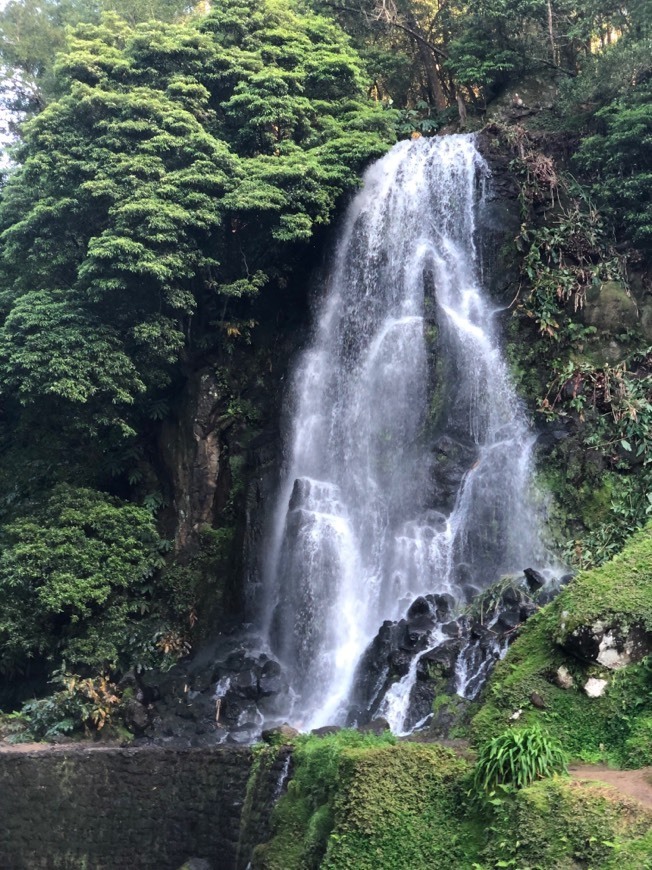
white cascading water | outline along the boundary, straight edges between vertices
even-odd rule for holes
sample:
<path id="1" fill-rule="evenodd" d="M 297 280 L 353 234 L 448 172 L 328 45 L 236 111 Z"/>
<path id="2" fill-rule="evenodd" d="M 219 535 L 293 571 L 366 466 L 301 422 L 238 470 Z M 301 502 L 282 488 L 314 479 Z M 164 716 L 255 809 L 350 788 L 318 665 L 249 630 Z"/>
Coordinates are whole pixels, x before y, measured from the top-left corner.
<path id="1" fill-rule="evenodd" d="M 400 618 L 417 595 L 446 592 L 461 601 L 507 572 L 518 571 L 535 559 L 540 547 L 535 516 L 529 498 L 532 435 L 510 380 L 493 324 L 495 310 L 483 289 L 475 226 L 490 173 L 470 134 L 401 142 L 367 170 L 363 186 L 348 209 L 318 311 L 312 341 L 297 363 L 291 391 L 285 470 L 272 515 L 263 611 L 270 646 L 289 670 L 293 701 L 284 718 L 303 729 L 343 722 L 357 663 L 384 620 Z M 470 457 L 451 501 L 437 497 L 432 438 L 444 437 Z M 401 699 L 388 697 L 383 708 L 395 730 L 401 730 L 409 685 L 403 682 Z M 439 390 L 441 404 L 434 436 L 430 428 L 432 396 Z M 434 367 L 428 349 L 435 343 L 440 364 Z"/>

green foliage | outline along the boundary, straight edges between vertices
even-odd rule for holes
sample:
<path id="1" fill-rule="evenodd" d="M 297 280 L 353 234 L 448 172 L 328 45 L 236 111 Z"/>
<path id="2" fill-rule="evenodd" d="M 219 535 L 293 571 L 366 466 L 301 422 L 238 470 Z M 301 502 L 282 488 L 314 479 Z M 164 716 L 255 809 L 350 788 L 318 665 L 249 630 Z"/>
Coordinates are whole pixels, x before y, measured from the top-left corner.
<path id="1" fill-rule="evenodd" d="M 568 611 L 558 636 L 560 640 L 564 639 L 580 625 L 588 625 L 597 620 L 619 620 L 628 625 L 637 620 L 648 631 L 652 631 L 652 523 L 632 537 L 625 549 L 604 565 L 589 571 L 581 572 L 563 593 L 559 604 L 555 603 L 555 611 Z"/>
<path id="2" fill-rule="evenodd" d="M 596 112 L 614 101 L 627 95 L 634 84 L 638 82 L 650 67 L 650 39 L 644 37 L 639 39 L 633 38 L 620 39 L 602 51 L 588 54 L 583 60 L 580 74 L 574 77 L 569 77 L 560 83 L 559 99 L 557 110 L 565 126 L 574 130 L 583 130 L 593 125 Z"/>
<path id="3" fill-rule="evenodd" d="M 652 152 L 652 107 L 650 100 L 652 94 L 652 64 L 640 83 L 627 95 L 611 103 L 595 114 L 604 131 L 584 140 L 578 153 L 578 160 L 583 168 L 594 180 L 593 191 L 597 201 L 616 226 L 622 227 L 622 235 L 636 247 L 647 252 L 652 251 L 652 196 L 650 192 Z"/>
<path id="4" fill-rule="evenodd" d="M 540 331 L 557 342 L 564 341 L 571 344 L 590 335 L 592 331 L 578 329 L 578 325 L 563 310 L 569 303 L 574 313 L 584 306 L 588 289 L 605 281 L 616 280 L 621 277 L 621 265 L 614 256 L 610 257 L 604 241 L 601 217 L 595 209 L 583 210 L 577 202 L 569 210 L 563 211 L 540 227 L 534 228 L 523 225 L 517 244 L 523 253 L 522 270 L 530 285 L 529 293 L 521 303 L 527 316 L 534 318 Z"/>
<path id="5" fill-rule="evenodd" d="M 22 126 L 0 201 L 0 392 L 5 413 L 0 421 L 3 551 L 0 561 L 0 671 L 17 676 L 30 669 L 45 680 L 58 665 L 86 675 L 168 663 L 185 651 L 199 612 L 220 618 L 226 598 L 235 599 L 233 540 L 244 480 L 236 464 L 260 412 L 251 404 L 252 370 L 270 362 L 242 352 L 252 341 L 260 310 L 276 330 L 279 301 L 316 231 L 330 222 L 344 194 L 357 184 L 361 168 L 393 142 L 393 115 L 365 98 L 362 63 L 337 25 L 292 0 L 230 0 L 181 21 L 186 2 L 151 0 L 113 4 L 108 15 L 102 0 L 33 3 L 21 0 L 0 13 L 0 57 L 23 77 L 22 109 L 33 115 Z M 175 481 L 169 477 L 180 456 L 161 455 L 161 445 L 186 409 L 179 397 L 189 377 L 208 364 L 225 371 L 220 437 L 230 441 L 232 464 L 225 472 L 224 513 L 198 544 L 161 574 L 162 556 L 154 515 L 160 509 L 171 522 Z M 121 502 L 99 489 L 133 500 Z"/>
<path id="6" fill-rule="evenodd" d="M 46 698 L 30 701 L 24 705 L 21 714 L 27 722 L 28 731 L 33 740 L 54 739 L 61 735 L 82 730 L 99 731 L 111 724 L 112 716 L 118 711 L 120 700 L 117 687 L 104 676 L 92 678 L 82 678 L 74 674 L 56 673 L 53 682 L 61 687 L 56 692 Z"/>
<path id="7" fill-rule="evenodd" d="M 620 798 L 615 792 L 553 776 L 519 788 L 503 790 L 502 797 L 478 803 L 470 790 L 473 768 L 468 762 L 439 745 L 404 742 L 392 745 L 344 732 L 324 738 L 300 737 L 294 763 L 295 776 L 274 811 L 272 840 L 255 849 L 252 866 L 258 870 L 288 870 L 320 867 L 331 870 L 419 870 L 430 867 L 454 870 L 507 867 L 522 868 L 571 868 L 576 862 L 602 868 L 616 854 L 642 856 L 651 814 L 637 803 Z M 553 762 L 560 760 L 552 738 L 535 738 L 536 728 L 528 730 L 537 749 L 552 750 Z M 647 865 L 637 858 L 631 862 L 632 870 L 642 870 Z M 278 750 L 265 749 L 267 760 Z"/>
<path id="8" fill-rule="evenodd" d="M 176 615 L 179 624 L 187 629 L 195 626 L 201 613 L 204 619 L 203 629 L 211 623 L 211 614 L 218 620 L 226 608 L 228 589 L 227 580 L 230 568 L 229 562 L 231 557 L 234 534 L 233 525 L 215 529 L 205 528 L 199 535 L 196 548 L 190 557 L 182 562 L 174 561 L 162 570 L 161 582 L 167 593 L 171 613 Z"/>
<path id="9" fill-rule="evenodd" d="M 536 780 L 545 778 L 566 770 L 566 757 L 559 740 L 545 731 L 538 724 L 527 727 L 510 729 L 498 735 L 480 747 L 472 784 L 478 793 L 493 793 L 500 786 L 512 786 L 518 789 L 526 787 Z"/>
<path id="10" fill-rule="evenodd" d="M 510 21 L 515 12 L 505 4 L 487 3 L 482 2 L 455 21 L 455 34 L 448 47 L 449 56 L 446 65 L 460 85 L 478 90 L 486 101 L 508 80 L 510 72 L 523 70 L 523 63 L 518 43 L 522 33 L 515 29 L 509 32 L 516 22 Z"/>
<path id="11" fill-rule="evenodd" d="M 563 479 L 556 475 L 555 489 L 570 516 L 582 517 L 583 533 L 567 542 L 564 554 L 568 562 L 583 568 L 598 565 L 617 554 L 629 536 L 644 524 L 652 512 L 652 404 L 649 399 L 652 386 L 652 356 L 646 352 L 641 356 L 634 354 L 625 362 L 614 365 L 574 361 L 563 367 L 559 366 L 542 405 L 548 417 L 576 415 L 584 425 L 583 448 L 587 452 L 576 468 L 570 463 L 566 463 L 567 473 Z M 613 469 L 604 473 L 605 463 Z M 557 450 L 561 460 L 564 447 Z"/>
<path id="12" fill-rule="evenodd" d="M 335 823 L 323 865 L 331 870 L 355 867 L 361 870 L 405 870 L 416 867 L 456 868 L 470 865 L 476 849 L 475 830 L 464 818 L 463 789 L 469 763 L 439 745 L 408 744 L 369 750 L 352 750 L 343 757 L 341 791 L 335 804 Z"/>
<path id="13" fill-rule="evenodd" d="M 316 226 L 329 223 L 341 193 L 357 183 L 359 170 L 370 157 L 381 154 L 391 139 L 391 118 L 363 98 L 359 62 L 340 31 L 326 19 L 295 9 L 290 1 L 243 5 L 231 0 L 204 17 L 183 25 L 148 24 L 132 30 L 115 15 L 77 28 L 54 69 L 60 96 L 25 126 L 16 158 L 21 162 L 5 187 L 0 211 L 1 303 L 6 317 L 0 336 L 0 387 L 24 403 L 39 401 L 42 395 L 78 405 L 75 415 L 94 423 L 110 421 L 145 390 L 155 394 L 167 386 L 182 353 L 218 345 L 224 329 L 231 340 L 247 332 L 238 313 L 225 325 L 226 302 L 255 295 L 273 280 L 283 281 L 291 264 L 291 246 L 310 240 Z M 137 430 L 138 408 L 118 423 L 125 434 Z"/>
<path id="14" fill-rule="evenodd" d="M 603 52 L 587 57 L 579 76 L 562 86 L 559 110 L 564 125 L 585 134 L 575 157 L 575 163 L 591 186 L 593 198 L 620 238 L 625 239 L 644 252 L 652 251 L 652 200 L 650 196 L 650 133 L 652 126 L 650 102 L 652 75 L 652 43 L 649 32 L 649 15 L 640 18 L 642 6 L 632 8 L 632 23 L 637 25 Z"/>
<path id="15" fill-rule="evenodd" d="M 28 723 L 22 713 L 18 711 L 7 713 L 0 712 L 0 740 L 9 744 L 27 742 L 31 742 L 32 736 L 28 730 Z"/>
<path id="16" fill-rule="evenodd" d="M 650 854 L 652 854 L 652 829 L 635 838 L 619 838 L 614 844 L 612 855 L 604 865 L 605 870 L 622 870 L 623 866 L 634 870 L 648 870 L 650 862 Z"/>
<path id="17" fill-rule="evenodd" d="M 302 736 L 297 739 L 294 754 L 295 775 L 289 785 L 287 795 L 282 798 L 275 811 L 272 826 L 275 837 L 259 851 L 257 866 L 277 870 L 291 870 L 295 868 L 315 868 L 320 866 L 333 825 L 334 800 L 341 786 L 341 765 L 344 754 L 349 750 L 359 748 L 364 751 L 376 746 L 392 745 L 395 741 L 389 732 L 380 737 L 353 731 L 344 730 L 322 737 Z"/>
<path id="18" fill-rule="evenodd" d="M 6 393 L 14 393 L 22 404 L 40 403 L 49 397 L 80 405 L 94 405 L 99 409 L 94 421 L 99 424 L 118 424 L 123 434 L 133 434 L 133 430 L 116 417 L 116 407 L 132 404 L 145 387 L 132 362 L 122 348 L 120 338 L 115 330 L 92 319 L 81 307 L 75 306 L 62 292 L 28 292 L 19 299 L 0 328 L 0 387 Z"/>
<path id="19" fill-rule="evenodd" d="M 505 129 L 496 125 L 494 129 L 502 142 L 516 154 L 512 165 L 520 180 L 522 224 L 517 240 L 521 278 L 510 328 L 513 337 L 508 349 L 514 375 L 531 403 L 550 425 L 565 429 L 567 437 L 553 447 L 541 473 L 542 484 L 552 492 L 555 504 L 549 511 L 553 536 L 568 563 L 583 567 L 599 564 L 617 553 L 629 535 L 645 523 L 651 512 L 652 466 L 652 417 L 649 343 L 642 332 L 636 303 L 627 285 L 624 259 L 611 245 L 608 225 L 578 181 L 560 171 L 556 161 L 540 150 L 535 138 L 521 127 Z"/>
<path id="20" fill-rule="evenodd" d="M 629 736 L 625 742 L 624 753 L 624 760 L 627 767 L 635 768 L 652 766 L 652 715 L 637 718 Z M 648 690 L 652 693 L 652 678 L 648 685 Z M 652 662 L 648 662 L 648 667 L 652 667 Z"/>
<path id="21" fill-rule="evenodd" d="M 171 21 L 189 11 L 195 4 L 184 0 L 89 0 L 11 0 L 0 10 L 0 62 L 2 69 L 0 80 L 1 100 L 10 110 L 29 113 L 40 110 L 56 91 L 56 80 L 53 74 L 56 53 L 65 50 L 69 28 L 83 22 L 98 22 L 102 12 L 108 11 L 117 13 L 132 25 L 152 19 Z"/>
<path id="22" fill-rule="evenodd" d="M 45 659 L 55 668 L 65 661 L 67 668 L 82 668 L 94 673 L 163 657 L 153 638 L 161 620 L 155 617 L 153 574 L 162 564 L 162 544 L 149 511 L 92 490 L 59 486 L 30 516 L 17 519 L 2 528 L 2 551 L 0 555 L 0 670 L 6 674 L 24 670 L 31 658 Z"/>

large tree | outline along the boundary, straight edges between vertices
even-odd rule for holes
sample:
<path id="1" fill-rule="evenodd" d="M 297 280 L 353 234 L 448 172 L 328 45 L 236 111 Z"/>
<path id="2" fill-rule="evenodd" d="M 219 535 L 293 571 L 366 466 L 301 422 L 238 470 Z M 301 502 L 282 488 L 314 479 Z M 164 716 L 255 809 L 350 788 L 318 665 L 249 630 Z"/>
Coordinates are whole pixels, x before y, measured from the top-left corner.
<path id="1" fill-rule="evenodd" d="M 25 125 L 0 205 L 0 437 L 9 448 L 0 459 L 0 477 L 13 497 L 0 503 L 8 520 L 0 593 L 8 599 L 3 616 L 12 667 L 20 669 L 38 647 L 39 625 L 59 613 L 42 570 L 48 546 L 65 555 L 57 588 L 94 599 L 82 612 L 105 622 L 104 606 L 125 617 L 113 651 L 101 661 L 126 663 L 120 641 L 141 618 L 132 606 L 149 559 L 150 537 L 133 576 L 120 568 L 110 591 L 102 583 L 100 562 L 119 542 L 95 542 L 104 533 L 69 528 L 57 506 L 62 489 L 50 497 L 49 488 L 58 481 L 106 488 L 109 476 L 105 469 L 125 454 L 137 459 L 157 441 L 151 425 L 164 414 L 165 398 L 199 367 L 216 360 L 256 316 L 256 296 L 273 294 L 288 278 L 316 227 L 329 223 L 342 195 L 356 184 L 365 162 L 385 151 L 393 139 L 392 115 L 367 99 L 359 59 L 339 26 L 289 0 L 223 0 L 211 14 L 178 24 L 151 22 L 133 27 L 117 15 L 105 15 L 98 24 L 81 24 L 71 35 L 54 68 L 56 98 Z M 30 625 L 30 643 L 16 644 L 18 609 L 37 587 L 40 602 L 24 614 Z M 89 536 L 93 564 L 76 561 L 69 552 L 77 540 L 85 547 Z M 128 497 L 133 464 L 114 489 Z M 107 496 L 84 489 L 83 499 L 104 506 Z M 113 509 L 101 507 L 97 522 L 112 521 Z M 26 519 L 33 514 L 46 517 L 43 523 Z M 16 457 L 19 431 L 24 443 Z M 46 443 L 50 461 L 41 462 Z"/>

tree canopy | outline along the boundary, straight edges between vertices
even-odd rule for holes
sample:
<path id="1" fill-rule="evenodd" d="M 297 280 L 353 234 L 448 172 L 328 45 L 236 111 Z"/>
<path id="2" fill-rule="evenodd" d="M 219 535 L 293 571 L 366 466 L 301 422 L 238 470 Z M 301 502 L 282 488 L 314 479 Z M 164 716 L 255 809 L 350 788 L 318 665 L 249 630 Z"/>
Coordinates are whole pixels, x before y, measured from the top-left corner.
<path id="1" fill-rule="evenodd" d="M 62 95 L 26 124 L 16 158 L 19 164 L 4 188 L 0 213 L 3 326 L 0 332 L 0 385 L 23 403 L 36 402 L 45 394 L 89 407 L 97 420 L 119 415 L 143 392 L 166 386 L 171 365 L 191 349 L 189 337 L 192 320 L 195 340 L 219 341 L 219 315 L 226 298 L 254 294 L 288 270 L 296 244 L 310 239 L 314 227 L 328 222 L 341 194 L 355 184 L 363 163 L 385 149 L 392 136 L 385 112 L 364 98 L 359 61 L 338 27 L 321 17 L 272 0 L 262 4 L 231 1 L 205 18 L 182 25 L 149 23 L 133 29 L 117 16 L 106 15 L 101 24 L 80 25 L 54 69 Z"/>

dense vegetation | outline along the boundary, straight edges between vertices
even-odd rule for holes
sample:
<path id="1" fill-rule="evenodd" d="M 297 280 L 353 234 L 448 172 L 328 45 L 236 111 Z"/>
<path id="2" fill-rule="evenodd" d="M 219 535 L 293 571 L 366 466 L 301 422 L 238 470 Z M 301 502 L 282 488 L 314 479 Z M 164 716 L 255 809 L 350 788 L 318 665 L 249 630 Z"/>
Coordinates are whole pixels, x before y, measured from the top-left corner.
<path id="1" fill-rule="evenodd" d="M 630 870 L 645 870 L 650 855 L 650 811 L 599 786 L 581 786 L 561 776 L 539 780 L 521 788 L 507 787 L 479 802 L 469 788 L 475 773 L 472 762 L 437 744 L 390 743 L 386 738 L 363 737 L 343 731 L 333 736 L 301 738 L 295 749 L 296 775 L 274 812 L 272 839 L 255 850 L 251 866 L 260 870 L 308 870 L 312 868 L 359 868 L 365 870 L 410 870 L 434 866 L 454 870 L 485 870 L 502 867 L 546 869 L 582 866 L 616 868 L 626 861 Z M 266 746 L 264 756 L 273 755 L 275 750 Z"/>
<path id="2" fill-rule="evenodd" d="M 478 742 L 493 737 L 508 726 L 515 711 L 521 711 L 519 721 L 543 726 L 560 740 L 569 755 L 592 761 L 604 760 L 631 767 L 652 764 L 651 720 L 652 714 L 652 661 L 649 652 L 626 666 L 612 670 L 586 653 L 591 649 L 580 642 L 585 630 L 597 625 L 623 637 L 649 637 L 652 630 L 652 525 L 637 533 L 621 554 L 603 566 L 582 573 L 549 605 L 527 623 L 504 659 L 498 663 L 488 685 L 485 702 L 473 720 L 473 735 Z M 606 689 L 600 697 L 590 697 L 584 689 L 590 678 L 604 680 Z M 559 681 L 560 668 L 567 680 Z M 533 694 L 540 705 L 533 704 Z"/>
<path id="3" fill-rule="evenodd" d="M 330 868 L 649 867 L 650 814 L 602 789 L 581 787 L 562 776 L 569 758 L 631 766 L 652 765 L 652 526 L 652 366 L 652 24 L 648 0 L 621 5 L 607 0 L 482 0 L 472 6 L 455 0 L 224 0 L 211 4 L 170 0 L 11 0 L 0 13 L 1 99 L 14 140 L 0 188 L 0 709 L 0 734 L 27 727 L 27 737 L 55 739 L 63 733 L 115 726 L 134 689 L 128 672 L 168 667 L 229 617 L 242 617 L 241 575 L 250 452 L 275 414 L 285 366 L 305 327 L 306 287 L 333 220 L 367 164 L 400 137 L 479 129 L 516 181 L 519 225 L 498 259 L 505 272 L 505 324 L 512 372 L 541 435 L 540 477 L 555 547 L 580 572 L 558 597 L 528 621 L 460 728 L 478 754 L 348 732 L 296 740 L 292 780 L 274 812 L 272 838 L 254 852 L 254 868 Z M 612 669 L 584 650 L 606 634 L 632 657 Z M 257 777 L 279 749 L 259 747 L 248 800 L 253 803 Z M 603 687 L 597 698 L 584 691 L 592 679 Z"/>
<path id="4" fill-rule="evenodd" d="M 285 3 L 231 3 L 182 24 L 147 23 L 135 28 L 114 14 L 81 26 L 67 37 L 67 50 L 51 69 L 53 82 L 46 107 L 23 125 L 0 206 L 1 270 L 0 385 L 4 400 L 2 461 L 5 567 L 0 669 L 7 675 L 65 666 L 100 674 L 149 663 L 135 648 L 155 648 L 190 615 L 179 604 L 192 573 L 156 581 L 156 596 L 143 580 L 162 565 L 152 514 L 173 496 L 154 453 L 157 433 L 188 373 L 205 364 L 221 364 L 254 327 L 251 298 L 282 289 L 314 228 L 329 222 L 341 194 L 355 184 L 363 163 L 384 151 L 393 138 L 389 116 L 364 97 L 361 64 L 341 30 L 325 18 Z M 108 505 L 100 520 L 89 515 L 74 544 L 60 484 L 88 486 L 82 498 Z M 72 651 L 69 626 L 73 626 L 77 651 L 93 603 L 94 657 Z M 96 559 L 112 562 L 112 576 L 92 581 Z M 128 499 L 114 520 L 107 492 Z M 51 552 L 54 562 L 43 575 L 42 552 Z M 107 534 L 117 550 L 101 552 Z M 15 612 L 19 601 L 30 598 L 28 611 Z M 224 409 L 226 416 L 247 413 L 237 406 Z"/>
<path id="5" fill-rule="evenodd" d="M 131 668 L 162 666 L 188 651 L 210 621 L 242 613 L 238 591 L 248 449 L 269 416 L 305 302 L 307 277 L 328 227 L 365 165 L 402 136 L 485 127 L 498 150 L 509 155 L 520 193 L 521 225 L 516 244 L 503 254 L 513 265 L 509 350 L 514 372 L 539 428 L 565 432 L 542 456 L 541 482 L 552 495 L 550 530 L 566 560 L 587 568 L 609 560 L 652 512 L 652 355 L 652 316 L 648 259 L 652 242 L 650 175 L 652 135 L 650 21 L 644 0 L 622 7 L 605 0 L 575 4 L 549 0 L 438 4 L 429 0 L 262 0 L 224 0 L 210 9 L 178 0 L 46 0 L 12 0 L 0 14 L 3 96 L 17 138 L 3 180 L 0 207 L 0 598 L 0 671 L 6 687 L 0 705 L 12 708 L 54 679 L 63 709 L 71 686 L 110 686 Z M 211 396 L 210 424 L 219 485 L 200 511 L 191 474 L 198 401 L 190 402 L 200 382 Z"/>

